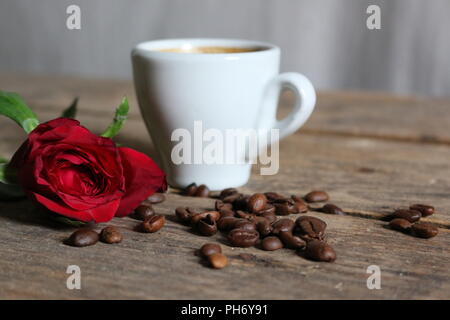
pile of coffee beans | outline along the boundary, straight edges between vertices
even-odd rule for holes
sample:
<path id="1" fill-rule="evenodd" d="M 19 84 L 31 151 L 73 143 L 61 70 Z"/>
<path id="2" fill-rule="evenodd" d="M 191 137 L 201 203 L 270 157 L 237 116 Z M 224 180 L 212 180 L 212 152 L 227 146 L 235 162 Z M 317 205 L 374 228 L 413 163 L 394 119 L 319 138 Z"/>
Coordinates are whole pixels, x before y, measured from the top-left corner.
<path id="1" fill-rule="evenodd" d="M 216 200 L 214 210 L 208 210 L 201 212 L 195 209 L 187 207 L 177 207 L 174 213 L 182 223 L 190 225 L 199 234 L 205 236 L 211 236 L 220 231 L 224 232 L 230 245 L 234 247 L 251 247 L 256 246 L 267 251 L 272 251 L 284 248 L 298 250 L 300 254 L 309 259 L 320 261 L 333 262 L 336 258 L 336 254 L 332 247 L 324 241 L 326 222 L 311 216 L 301 216 L 295 221 L 287 217 L 280 218 L 276 216 L 287 216 L 291 214 L 306 213 L 309 209 L 308 203 L 328 201 L 329 197 L 325 191 L 313 191 L 303 197 L 295 196 L 286 197 L 275 192 L 257 193 L 250 195 L 244 195 L 234 188 L 228 188 L 221 191 Z M 195 184 L 191 184 L 184 190 L 183 195 L 193 195 Z M 336 206 L 332 205 L 329 213 L 340 214 L 344 212 Z"/>
<path id="2" fill-rule="evenodd" d="M 130 216 L 137 220 L 141 220 L 142 222 L 136 226 L 135 230 L 144 233 L 153 233 L 159 231 L 164 226 L 166 221 L 164 216 L 156 214 L 153 205 L 165 201 L 165 195 L 160 193 L 155 193 L 142 202 L 134 211 Z M 77 230 L 67 239 L 66 238 L 65 243 L 71 246 L 80 247 L 90 246 L 95 244 L 100 240 L 105 243 L 110 244 L 120 243 L 123 239 L 123 235 L 117 227 L 111 226 L 107 226 L 101 230 L 100 234 L 91 228 L 84 227 Z"/>
<path id="3" fill-rule="evenodd" d="M 438 228 L 434 225 L 430 223 L 424 222 L 418 222 L 422 218 L 434 214 L 435 210 L 433 206 L 421 204 L 414 204 L 409 207 L 409 209 L 400 209 L 396 210 L 393 214 L 389 216 L 390 220 L 389 225 L 392 229 L 413 235 L 414 236 L 422 238 L 432 238 L 438 234 Z"/>
<path id="4" fill-rule="evenodd" d="M 199 252 L 201 257 L 207 260 L 209 265 L 210 266 L 215 269 L 221 269 L 227 266 L 228 265 L 228 261 L 227 257 L 223 254 L 222 255 L 222 250 L 220 245 L 213 243 L 206 243 L 200 248 Z"/>

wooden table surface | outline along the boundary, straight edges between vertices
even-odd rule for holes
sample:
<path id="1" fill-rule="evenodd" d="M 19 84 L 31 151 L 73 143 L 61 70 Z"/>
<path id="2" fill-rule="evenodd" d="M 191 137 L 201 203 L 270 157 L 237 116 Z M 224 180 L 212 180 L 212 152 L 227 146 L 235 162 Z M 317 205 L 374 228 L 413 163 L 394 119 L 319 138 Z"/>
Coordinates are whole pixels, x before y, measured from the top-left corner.
<path id="1" fill-rule="evenodd" d="M 157 234 L 142 234 L 133 231 L 136 221 L 130 218 L 114 219 L 109 223 L 123 228 L 125 240 L 119 245 L 98 244 L 92 247 L 75 248 L 64 245 L 63 240 L 73 231 L 37 216 L 28 201 L 0 202 L 0 298 L 53 298 L 76 299 L 84 298 L 193 299 L 413 299 L 450 299 L 450 100 L 391 96 L 379 93 L 337 92 L 320 92 L 316 110 L 305 127 L 281 142 L 280 173 L 274 176 L 259 176 L 255 171 L 243 192 L 276 191 L 287 195 L 296 194 L 302 195 L 313 189 L 327 189 L 333 202 L 349 213 L 346 217 L 310 212 L 328 223 L 328 241 L 335 247 L 338 257 L 335 263 L 321 263 L 305 260 L 291 250 L 283 249 L 273 252 L 266 252 L 256 248 L 234 248 L 227 246 L 222 234 L 207 238 L 196 235 L 174 219 L 174 209 L 178 206 L 210 208 L 215 200 L 183 197 L 171 190 L 167 201 L 156 206 L 158 212 L 167 216 L 168 224 Z M 117 140 L 153 156 L 154 152 L 138 110 L 131 82 L 72 78 L 1 75 L 0 89 L 21 93 L 43 121 L 53 118 L 76 96 L 80 96 L 78 120 L 97 133 L 107 126 L 120 99 L 125 94 L 131 98 L 131 116 Z M 439 235 L 431 239 L 419 239 L 390 230 L 380 218 L 396 208 L 418 202 L 436 205 L 437 213 L 426 219 L 440 225 Z M 203 266 L 194 251 L 207 241 L 219 241 L 231 264 L 223 270 L 213 270 Z M 0 118 L 0 156 L 10 156 L 26 136 L 11 120 Z M 82 290 L 67 290 L 67 265 L 79 265 L 82 273 Z M 381 270 L 381 290 L 369 290 L 366 285 L 369 265 L 378 265 Z M 281 100 L 282 112 L 287 109 L 291 99 L 287 94 Z M 252 253 L 255 258 L 243 260 L 239 253 Z"/>

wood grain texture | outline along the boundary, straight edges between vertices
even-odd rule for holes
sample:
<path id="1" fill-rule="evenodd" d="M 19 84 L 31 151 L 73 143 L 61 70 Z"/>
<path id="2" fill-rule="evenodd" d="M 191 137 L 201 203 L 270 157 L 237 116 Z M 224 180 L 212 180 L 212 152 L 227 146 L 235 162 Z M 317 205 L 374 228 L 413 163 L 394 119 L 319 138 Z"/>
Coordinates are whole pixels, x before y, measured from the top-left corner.
<path id="1" fill-rule="evenodd" d="M 183 197 L 171 190 L 167 201 L 156 206 L 158 212 L 167 216 L 167 225 L 157 234 L 144 234 L 133 231 L 137 222 L 131 218 L 113 219 L 110 224 L 121 227 L 126 239 L 119 245 L 98 244 L 88 248 L 71 248 L 62 243 L 73 229 L 62 227 L 35 213 L 27 200 L 16 202 L 0 202 L 0 298 L 48 298 L 83 299 L 88 298 L 189 299 L 222 298 L 245 299 L 370 299 L 413 299 L 450 299 L 450 196 L 450 148 L 446 141 L 449 131 L 443 126 L 417 126 L 418 122 L 445 124 L 445 108 L 450 108 L 450 102 L 426 100 L 421 103 L 415 99 L 356 93 L 320 93 L 317 110 L 305 129 L 287 138 L 280 145 L 281 159 L 279 175 L 261 177 L 256 166 L 249 184 L 241 190 L 246 193 L 275 190 L 285 194 L 304 194 L 313 189 L 325 189 L 330 193 L 332 202 L 344 208 L 350 215 L 335 216 L 314 212 L 309 213 L 326 221 L 328 241 L 335 247 L 339 259 L 333 264 L 311 262 L 286 249 L 268 253 L 257 248 L 230 248 L 222 234 L 207 239 L 192 233 L 189 228 L 178 223 L 174 217 L 174 209 L 181 205 L 210 209 L 214 200 Z M 60 78 L 0 77 L 0 88 L 21 92 L 44 120 L 55 117 L 76 95 L 80 96 L 80 121 L 98 133 L 109 123 L 109 116 L 123 94 L 133 96 L 131 116 L 119 138 L 121 142 L 150 154 L 154 152 L 135 104 L 131 84 L 126 82 Z M 416 202 L 424 202 L 436 205 L 437 213 L 426 219 L 440 225 L 439 236 L 427 240 L 415 238 L 386 228 L 387 223 L 378 219 L 400 206 L 405 206 Z M 213 240 L 222 243 L 224 252 L 230 259 L 230 265 L 222 270 L 212 270 L 202 265 L 195 252 L 203 243 Z M 0 155 L 9 156 L 25 137 L 11 120 L 0 118 Z M 82 290 L 67 290 L 66 285 L 66 267 L 71 264 L 80 265 L 82 272 Z M 382 290 L 369 290 L 366 286 L 368 265 L 379 265 L 382 272 Z M 436 136 L 438 141 L 417 138 L 424 134 Z M 251 253 L 254 257 L 245 261 L 239 253 Z M 430 111 L 427 116 L 421 110 L 425 104 Z M 410 121 L 400 119 L 406 112 Z M 281 104 L 290 104 L 288 95 Z M 377 115 L 374 120 L 364 114 Z M 376 107 L 381 112 L 371 114 Z"/>

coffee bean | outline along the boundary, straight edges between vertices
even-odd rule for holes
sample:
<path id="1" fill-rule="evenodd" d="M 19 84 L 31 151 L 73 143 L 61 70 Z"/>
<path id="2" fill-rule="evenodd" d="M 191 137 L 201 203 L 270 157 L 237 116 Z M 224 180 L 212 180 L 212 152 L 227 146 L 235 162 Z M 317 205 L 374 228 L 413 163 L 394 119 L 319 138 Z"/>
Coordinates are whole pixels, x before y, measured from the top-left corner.
<path id="1" fill-rule="evenodd" d="M 327 226 L 325 222 L 320 219 L 310 216 L 300 216 L 295 222 L 295 227 L 294 232 L 300 236 L 303 239 L 308 241 L 314 239 L 319 239 L 319 240 L 323 239 L 324 232 Z"/>
<path id="2" fill-rule="evenodd" d="M 252 231 L 256 231 L 256 225 L 254 222 L 246 220 L 239 220 L 234 224 L 233 229 L 242 229 Z"/>
<path id="3" fill-rule="evenodd" d="M 196 191 L 194 195 L 196 197 L 208 197 L 210 193 L 210 191 L 208 187 L 206 185 L 202 184 L 203 185 L 198 186 Z"/>
<path id="4" fill-rule="evenodd" d="M 399 218 L 394 218 L 396 219 L 391 220 L 389 224 L 389 225 L 392 229 L 404 232 L 409 232 L 412 225 L 408 220 Z"/>
<path id="5" fill-rule="evenodd" d="M 275 214 L 271 212 L 267 212 L 269 213 L 263 213 L 259 216 L 266 218 L 265 219 L 269 220 L 270 224 L 271 223 L 275 222 L 277 218 Z"/>
<path id="6" fill-rule="evenodd" d="M 305 247 L 306 243 L 306 242 L 299 237 L 294 235 L 290 232 L 280 231 L 282 232 L 279 232 L 278 236 L 283 243 L 285 247 L 292 249 L 300 249 Z"/>
<path id="7" fill-rule="evenodd" d="M 181 207 L 177 207 L 175 211 L 177 218 L 181 221 L 185 223 L 190 222 L 192 215 L 192 213 L 187 209 L 189 208 Z"/>
<path id="8" fill-rule="evenodd" d="M 326 204 L 319 210 L 322 212 L 329 214 L 341 215 L 345 215 L 344 211 L 339 207 L 333 204 Z"/>
<path id="9" fill-rule="evenodd" d="M 211 215 L 214 220 L 217 221 L 220 219 L 221 214 L 217 211 L 204 211 L 206 212 L 197 213 L 193 214 L 191 218 L 191 225 L 193 225 L 195 226 L 201 219 L 205 218 L 209 215 Z"/>
<path id="10" fill-rule="evenodd" d="M 276 213 L 276 209 L 274 205 L 267 203 L 263 210 L 262 210 L 257 213 L 259 215 L 270 214 L 275 215 Z"/>
<path id="11" fill-rule="evenodd" d="M 206 243 L 201 247 L 199 251 L 201 256 L 205 258 L 206 258 L 211 255 L 217 253 L 222 253 L 222 250 L 220 245 L 213 243 Z"/>
<path id="12" fill-rule="evenodd" d="M 233 203 L 238 199 L 242 197 L 242 194 L 238 193 L 235 193 L 228 195 L 222 198 L 222 201 L 225 203 Z"/>
<path id="13" fill-rule="evenodd" d="M 154 204 L 160 203 L 166 200 L 165 195 L 161 193 L 154 193 L 154 194 L 148 197 L 147 200 Z"/>
<path id="14" fill-rule="evenodd" d="M 266 192 L 264 194 L 268 200 L 269 203 L 272 203 L 277 201 L 284 200 L 287 198 L 275 192 Z"/>
<path id="15" fill-rule="evenodd" d="M 122 234 L 116 227 L 112 226 L 108 226 L 104 228 L 103 228 L 100 234 L 100 238 L 102 242 L 108 243 L 110 244 L 119 243 L 123 240 L 123 236 Z"/>
<path id="16" fill-rule="evenodd" d="M 226 256 L 221 253 L 215 253 L 213 254 L 208 256 L 208 260 L 210 265 L 215 269 L 221 269 L 227 266 L 228 264 L 228 260 Z"/>
<path id="17" fill-rule="evenodd" d="M 304 198 L 307 202 L 312 203 L 317 202 L 321 202 L 328 201 L 329 199 L 329 197 L 327 193 L 323 191 L 313 191 L 304 196 Z"/>
<path id="18" fill-rule="evenodd" d="M 328 262 L 332 262 L 336 260 L 336 254 L 333 248 L 325 242 L 317 240 L 314 240 L 307 242 L 306 246 L 305 255 L 308 258 L 312 260 L 319 261 Z"/>
<path id="19" fill-rule="evenodd" d="M 239 221 L 242 220 L 234 217 L 222 217 L 224 218 L 220 218 L 217 222 L 217 226 L 219 230 L 223 231 L 227 231 L 233 229 L 235 224 Z"/>
<path id="20" fill-rule="evenodd" d="M 257 230 L 260 234 L 262 237 L 269 235 L 272 231 L 273 229 L 269 220 L 268 220 L 264 218 L 257 222 Z"/>
<path id="21" fill-rule="evenodd" d="M 155 214 L 155 212 L 151 204 L 142 204 L 136 208 L 134 212 L 134 217 L 139 220 L 144 220 L 149 217 Z"/>
<path id="22" fill-rule="evenodd" d="M 240 195 L 238 198 L 233 201 L 233 206 L 234 210 L 238 210 L 245 211 L 247 210 L 247 202 L 249 198 L 249 196 L 245 195 Z"/>
<path id="23" fill-rule="evenodd" d="M 227 209 L 225 208 L 226 209 L 221 209 L 219 210 L 220 216 L 221 218 L 226 217 L 233 217 L 235 216 L 235 212 L 232 210 Z"/>
<path id="24" fill-rule="evenodd" d="M 421 223 L 416 223 L 412 225 L 411 229 L 413 234 L 414 235 L 421 238 L 431 238 L 437 235 L 439 231 L 437 227 L 433 224 L 424 222 L 419 222 Z"/>
<path id="25" fill-rule="evenodd" d="M 140 226 L 142 231 L 146 233 L 153 233 L 158 231 L 164 226 L 165 222 L 165 217 L 161 215 L 155 215 L 148 218 L 142 222 Z"/>
<path id="26" fill-rule="evenodd" d="M 277 221 L 272 224 L 273 229 L 271 233 L 276 235 L 278 234 L 282 231 L 288 232 L 292 232 L 293 229 L 295 225 L 295 223 L 293 220 L 286 218 L 285 218 Z"/>
<path id="27" fill-rule="evenodd" d="M 307 212 L 309 208 L 307 203 L 301 198 L 297 196 L 293 195 L 292 194 L 291 198 L 294 202 L 294 206 L 296 207 L 296 211 L 299 213 L 305 213 Z"/>
<path id="28" fill-rule="evenodd" d="M 197 186 L 196 183 L 192 183 L 186 187 L 183 192 L 184 195 L 192 197 L 193 196 L 194 196 L 197 190 Z"/>
<path id="29" fill-rule="evenodd" d="M 392 216 L 392 218 L 399 218 L 407 220 L 410 222 L 414 222 L 418 221 L 421 217 L 421 213 L 419 211 L 413 210 L 399 209 L 397 210 L 396 210 Z"/>
<path id="30" fill-rule="evenodd" d="M 99 234 L 96 232 L 92 230 L 88 229 L 78 229 L 78 230 L 71 234 L 67 241 L 67 244 L 77 247 L 83 247 L 93 245 L 97 243 L 99 239 Z"/>
<path id="31" fill-rule="evenodd" d="M 241 229 L 233 229 L 228 235 L 228 239 L 233 246 L 238 247 L 249 247 L 253 246 L 258 242 L 259 238 L 259 233 L 256 231 L 247 230 Z"/>
<path id="32" fill-rule="evenodd" d="M 220 199 L 223 199 L 231 195 L 237 194 L 238 192 L 238 190 L 234 188 L 229 188 L 222 190 L 219 196 Z"/>
<path id="33" fill-rule="evenodd" d="M 431 215 L 435 212 L 435 208 L 432 206 L 421 204 L 413 204 L 415 205 L 411 205 L 409 209 L 411 210 L 415 210 L 421 212 L 423 218 Z"/>
<path id="34" fill-rule="evenodd" d="M 196 227 L 198 231 L 201 235 L 207 236 L 211 236 L 217 233 L 217 227 L 216 222 L 211 215 L 208 215 L 208 216 L 198 221 Z"/>
<path id="35" fill-rule="evenodd" d="M 239 218 L 249 220 L 247 219 L 252 219 L 255 215 L 241 210 L 237 210 L 236 212 L 235 210 L 235 216 Z"/>
<path id="36" fill-rule="evenodd" d="M 249 211 L 255 213 L 262 211 L 265 207 L 267 203 L 267 199 L 265 195 L 260 193 L 256 193 L 249 197 L 249 198 L 247 202 L 247 206 Z"/>
<path id="37" fill-rule="evenodd" d="M 272 251 L 277 250 L 283 247 L 283 243 L 282 242 L 278 237 L 274 236 L 270 236 L 263 239 L 261 245 L 262 249 L 268 251 Z"/>
<path id="38" fill-rule="evenodd" d="M 233 210 L 233 207 L 231 203 L 225 203 L 222 201 L 221 200 L 217 200 L 215 203 L 215 209 L 218 211 L 223 210 L 221 209 Z"/>
<path id="39" fill-rule="evenodd" d="M 298 210 L 293 200 L 291 199 L 285 199 L 280 202 L 274 202 L 273 205 L 275 206 L 276 210 L 276 214 L 279 215 L 285 216 L 286 215 L 298 213 Z"/>

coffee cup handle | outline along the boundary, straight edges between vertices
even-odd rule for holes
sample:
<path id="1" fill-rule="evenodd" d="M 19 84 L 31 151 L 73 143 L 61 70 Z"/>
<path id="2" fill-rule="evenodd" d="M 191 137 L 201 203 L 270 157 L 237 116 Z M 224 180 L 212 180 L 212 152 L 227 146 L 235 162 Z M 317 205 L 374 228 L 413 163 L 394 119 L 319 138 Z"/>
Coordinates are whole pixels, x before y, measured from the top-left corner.
<path id="1" fill-rule="evenodd" d="M 307 120 L 310 116 L 314 108 L 316 101 L 316 94 L 313 86 L 309 80 L 302 74 L 293 72 L 286 72 L 278 75 L 269 83 L 263 98 L 263 106 L 260 114 L 259 125 L 258 127 L 266 132 L 272 129 L 279 129 L 279 140 L 291 134 L 301 127 Z M 290 89 L 295 95 L 295 104 L 293 109 L 288 116 L 280 120 L 276 120 L 276 114 L 279 95 L 282 89 Z"/>

